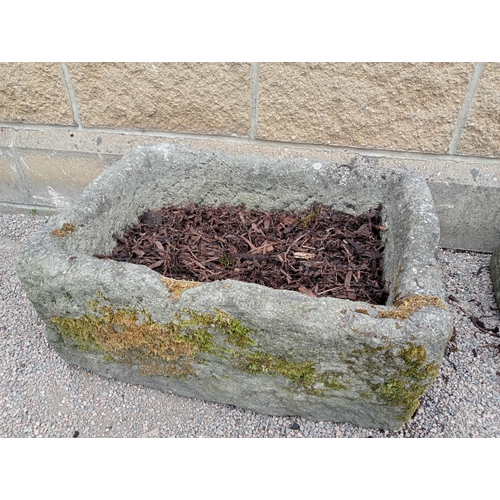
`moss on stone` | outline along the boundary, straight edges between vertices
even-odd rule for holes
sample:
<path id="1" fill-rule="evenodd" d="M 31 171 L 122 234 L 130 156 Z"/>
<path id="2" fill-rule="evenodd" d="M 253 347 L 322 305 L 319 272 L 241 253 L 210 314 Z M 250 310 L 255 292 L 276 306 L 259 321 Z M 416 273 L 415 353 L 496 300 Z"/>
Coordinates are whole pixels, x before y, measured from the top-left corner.
<path id="1" fill-rule="evenodd" d="M 102 294 L 98 293 L 97 298 L 89 302 L 88 306 L 92 313 L 75 318 L 61 316 L 52 319 L 59 332 L 64 338 L 73 340 L 81 351 L 102 351 L 105 362 L 110 360 L 138 366 L 141 373 L 151 375 L 185 376 L 194 373 L 194 362 L 202 363 L 199 353 L 216 354 L 223 357 L 237 357 L 240 350 L 255 344 L 250 336 L 251 330 L 222 310 L 214 309 L 214 314 L 197 312 L 185 309 L 182 316 L 176 315 L 174 321 L 163 324 L 154 322 L 145 310 L 139 311 L 134 308 L 114 308 Z M 227 343 L 238 349 L 231 349 L 224 346 L 215 346 L 213 329 L 220 331 Z"/>
<path id="2" fill-rule="evenodd" d="M 352 351 L 350 358 L 346 360 L 353 372 L 363 375 L 367 380 L 367 384 L 378 399 L 387 404 L 401 408 L 400 421 L 405 422 L 410 419 L 418 405 L 420 396 L 426 391 L 439 372 L 439 364 L 435 362 L 427 362 L 427 353 L 424 347 L 407 342 L 404 347 L 396 347 L 391 344 L 377 347 L 366 345 L 359 349 Z M 379 383 L 371 382 L 377 376 L 384 380 Z"/>
<path id="3" fill-rule="evenodd" d="M 52 235 L 58 237 L 66 237 L 73 233 L 76 229 L 74 225 L 70 223 L 64 223 L 61 229 L 53 229 L 51 232 Z"/>
<path id="4" fill-rule="evenodd" d="M 146 312 L 133 309 L 115 309 L 110 305 L 99 305 L 94 307 L 96 314 L 87 314 L 79 318 L 57 317 L 52 319 L 62 336 L 74 340 L 82 350 L 103 351 L 103 361 L 111 358 L 118 362 L 138 366 L 141 373 L 148 374 L 153 366 L 155 373 L 173 376 L 185 376 L 194 372 L 193 361 L 197 352 L 209 352 L 213 347 L 210 333 L 192 329 L 181 331 L 180 327 L 173 322 L 162 324 L 154 323 Z"/>
<path id="5" fill-rule="evenodd" d="M 337 380 L 342 374 L 332 371 L 318 372 L 313 362 L 309 360 L 298 362 L 258 350 L 254 351 L 256 344 L 250 335 L 253 331 L 221 309 L 214 308 L 214 314 L 185 309 L 170 322 L 161 324 L 153 321 L 147 311 L 133 308 L 114 308 L 102 294 L 97 294 L 97 298 L 89 302 L 90 313 L 77 318 L 59 316 L 52 319 L 62 337 L 67 340 L 72 340 L 83 351 L 101 352 L 103 361 L 123 363 L 137 366 L 140 373 L 151 376 L 156 375 L 179 377 L 196 374 L 195 363 L 203 363 L 207 360 L 199 354 L 204 353 L 226 359 L 236 368 L 248 373 L 284 376 L 290 382 L 289 389 L 305 392 L 312 395 L 325 396 L 328 391 L 347 389 Z M 216 330 L 224 342 L 214 340 Z"/>
<path id="6" fill-rule="evenodd" d="M 255 345 L 255 342 L 250 338 L 249 334 L 252 330 L 244 326 L 237 320 L 222 310 L 214 308 L 215 314 L 202 313 L 186 309 L 182 311 L 190 317 L 186 320 L 179 320 L 179 325 L 183 327 L 191 327 L 195 326 L 204 327 L 210 327 L 219 329 L 225 337 L 227 343 L 242 349 Z"/>
<path id="7" fill-rule="evenodd" d="M 285 377 L 292 382 L 292 388 L 302 390 L 308 394 L 319 396 L 325 396 L 325 388 L 336 390 L 346 389 L 346 387 L 337 380 L 340 374 L 333 372 L 328 372 L 318 373 L 312 361 L 293 362 L 283 357 L 276 357 L 270 354 L 257 351 L 242 356 L 239 363 L 241 368 L 250 373 L 259 374 L 280 375 Z"/>
<path id="8" fill-rule="evenodd" d="M 378 313 L 377 317 L 384 318 L 401 319 L 399 320 L 407 319 L 414 314 L 417 310 L 427 306 L 434 307 L 438 307 L 443 309 L 447 309 L 444 303 L 438 296 L 422 295 L 415 295 L 402 299 L 397 302 L 395 307 Z"/>
<path id="9" fill-rule="evenodd" d="M 347 389 L 347 386 L 339 382 L 338 378 L 343 374 L 333 371 L 327 371 L 322 373 L 318 374 L 318 382 L 324 384 L 324 386 L 330 389 L 335 390 L 342 390 Z"/>
<path id="10" fill-rule="evenodd" d="M 103 349 L 97 344 L 94 334 L 100 323 L 98 318 L 91 315 L 86 315 L 80 318 L 62 317 L 52 318 L 52 322 L 57 326 L 60 333 L 76 342 L 80 351 L 98 351 Z"/>
<path id="11" fill-rule="evenodd" d="M 366 310 L 368 309 L 361 308 L 357 308 L 356 307 L 355 312 L 362 314 L 369 315 L 368 311 Z"/>
<path id="12" fill-rule="evenodd" d="M 168 290 L 175 298 L 179 298 L 185 290 L 200 286 L 201 284 L 200 282 L 196 282 L 184 280 L 179 280 L 171 278 L 161 276 L 160 278 Z"/>

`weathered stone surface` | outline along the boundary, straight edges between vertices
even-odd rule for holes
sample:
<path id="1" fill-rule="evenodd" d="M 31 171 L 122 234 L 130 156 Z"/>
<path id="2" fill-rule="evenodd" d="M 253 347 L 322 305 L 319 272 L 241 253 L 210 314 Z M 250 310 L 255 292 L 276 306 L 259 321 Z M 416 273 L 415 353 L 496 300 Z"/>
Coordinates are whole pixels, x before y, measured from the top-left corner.
<path id="1" fill-rule="evenodd" d="M 80 115 L 84 125 L 199 133 L 243 136 L 248 134 L 250 127 L 250 65 L 241 63 L 68 63 L 79 107 Z"/>
<path id="2" fill-rule="evenodd" d="M 471 63 L 261 63 L 259 67 L 259 114 L 257 136 L 262 139 L 398 150 L 445 153 L 449 145 L 458 115 L 474 68 Z"/>
<path id="3" fill-rule="evenodd" d="M 20 254 L 17 272 L 41 319 L 45 320 L 48 340 L 64 359 L 103 375 L 183 395 L 226 403 L 269 414 L 293 414 L 319 420 L 345 421 L 373 428 L 398 428 L 411 417 L 419 398 L 436 376 L 452 326 L 451 317 L 443 302 L 444 292 L 435 255 L 440 230 L 427 185 L 419 174 L 395 170 L 343 166 L 300 158 L 282 160 L 194 150 L 168 144 L 138 148 L 102 173 L 83 193 L 77 202 L 52 218 L 30 241 Z M 146 267 L 94 258 L 94 253 L 109 253 L 114 246 L 113 233 L 120 233 L 148 208 L 191 201 L 206 204 L 241 204 L 265 210 L 306 208 L 315 200 L 348 213 L 361 213 L 382 203 L 386 245 L 384 268 L 390 294 L 386 307 L 330 298 L 311 298 L 301 294 L 230 280 L 202 284 L 165 279 Z"/>
<path id="4" fill-rule="evenodd" d="M 21 122 L 55 124 L 73 124 L 73 115 L 64 84 L 59 63 L 0 63 L 0 121 L 9 122 Z"/>
<path id="5" fill-rule="evenodd" d="M 63 208 L 80 195 L 84 188 L 101 173 L 104 168 L 114 161 L 95 155 L 83 154 L 60 153 L 44 151 L 27 151 L 19 149 L 18 154 L 20 158 L 27 184 L 35 202 L 45 206 L 52 206 L 56 208 Z"/>
<path id="6" fill-rule="evenodd" d="M 500 157 L 500 63 L 487 63 L 481 78 L 480 84 L 475 97 L 458 149 L 458 154 L 496 157 Z"/>

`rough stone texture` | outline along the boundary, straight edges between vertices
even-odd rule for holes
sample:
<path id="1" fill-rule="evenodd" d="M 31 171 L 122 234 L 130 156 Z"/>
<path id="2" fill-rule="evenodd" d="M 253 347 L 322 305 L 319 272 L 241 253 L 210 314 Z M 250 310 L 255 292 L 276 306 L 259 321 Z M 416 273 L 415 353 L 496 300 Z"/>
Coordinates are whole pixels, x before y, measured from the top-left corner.
<path id="1" fill-rule="evenodd" d="M 30 150 L 26 151 L 19 148 L 18 153 L 24 172 L 26 181 L 35 203 L 46 206 L 51 206 L 59 209 L 68 206 L 74 199 L 78 197 L 86 186 L 101 173 L 103 169 L 114 161 L 116 157 L 107 159 L 96 155 L 63 153 Z"/>
<path id="2" fill-rule="evenodd" d="M 241 63 L 69 63 L 68 66 L 74 86 L 83 125 L 130 128 L 210 134 L 234 135 L 243 136 L 248 134 L 250 127 L 250 65 Z"/>
<path id="3" fill-rule="evenodd" d="M 450 313 L 443 309 L 444 290 L 435 256 L 440 229 L 428 189 L 421 175 L 396 170 L 356 168 L 304 159 L 274 160 L 253 156 L 238 156 L 166 145 L 138 148 L 102 173 L 74 204 L 52 218 L 21 252 L 16 271 L 40 317 L 46 322 L 46 335 L 57 352 L 69 362 L 110 377 L 192 397 L 232 404 L 267 414 L 298 415 L 318 420 L 346 421 L 373 428 L 398 428 L 411 417 L 420 396 L 436 376 L 452 326 Z M 361 213 L 382 203 L 386 245 L 384 268 L 390 291 L 387 307 L 330 298 L 311 298 L 301 294 L 230 280 L 200 284 L 166 280 L 144 266 L 97 259 L 92 254 L 109 252 L 114 246 L 113 233 L 120 233 L 147 209 L 190 200 L 201 204 L 240 204 L 265 210 L 306 208 L 315 200 L 350 213 Z"/>
<path id="4" fill-rule="evenodd" d="M 73 124 L 73 116 L 64 84 L 59 63 L 0 63 L 0 121 L 7 122 L 23 122 L 66 125 Z"/>
<path id="5" fill-rule="evenodd" d="M 500 157 L 500 63 L 487 63 L 481 78 L 479 87 L 476 94 L 458 149 L 458 154 L 496 157 Z"/>
<path id="6" fill-rule="evenodd" d="M 259 94 L 258 137 L 262 139 L 297 142 L 304 142 L 410 151 L 445 153 L 449 145 L 458 115 L 474 68 L 472 63 L 261 63 L 259 67 Z"/>

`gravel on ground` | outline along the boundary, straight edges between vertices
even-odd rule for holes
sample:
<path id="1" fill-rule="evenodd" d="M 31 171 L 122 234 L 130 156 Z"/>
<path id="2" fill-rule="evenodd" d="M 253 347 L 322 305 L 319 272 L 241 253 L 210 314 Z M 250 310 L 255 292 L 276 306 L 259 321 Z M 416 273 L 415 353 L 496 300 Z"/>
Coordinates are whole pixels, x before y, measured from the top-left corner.
<path id="1" fill-rule="evenodd" d="M 425 395 L 414 417 L 398 431 L 363 429 L 346 423 L 318 422 L 296 417 L 279 417 L 259 414 L 232 406 L 186 398 L 102 377 L 79 367 L 69 365 L 52 350 L 44 336 L 44 326 L 27 297 L 15 273 L 15 262 L 20 248 L 36 230 L 42 227 L 48 218 L 30 214 L 0 215 L 0 437 L 236 437 L 271 438 L 275 437 L 370 438 L 437 437 L 500 437 L 500 340 L 488 331 L 500 325 L 500 313 L 495 302 L 488 268 L 490 255 L 439 249 L 438 256 L 447 290 L 448 304 L 453 313 L 455 333 L 447 348 L 438 378 Z M 481 328 L 470 318 L 477 318 L 485 326 Z"/>

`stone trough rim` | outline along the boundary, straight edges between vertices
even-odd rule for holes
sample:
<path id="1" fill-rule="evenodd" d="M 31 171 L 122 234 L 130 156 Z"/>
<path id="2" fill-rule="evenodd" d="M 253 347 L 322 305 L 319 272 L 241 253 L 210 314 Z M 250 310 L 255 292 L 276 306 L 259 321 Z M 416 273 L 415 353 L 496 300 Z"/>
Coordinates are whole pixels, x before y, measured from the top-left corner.
<path id="1" fill-rule="evenodd" d="M 75 203 L 64 209 L 50 218 L 46 229 L 57 230 L 66 222 L 71 222 L 74 207 L 92 190 L 94 186 L 102 182 L 103 178 L 112 174 L 113 169 L 117 169 L 118 165 L 137 155 L 145 155 L 147 158 L 153 152 L 159 150 L 174 151 L 174 153 L 179 150 L 183 151 L 205 152 L 209 154 L 215 154 L 221 157 L 234 158 L 258 158 L 267 162 L 273 162 L 286 164 L 295 160 L 308 160 L 315 169 L 317 164 L 338 167 L 343 167 L 356 170 L 369 172 L 377 170 L 382 170 L 388 174 L 392 173 L 416 180 L 425 185 L 425 189 L 432 201 L 432 196 L 423 176 L 418 172 L 401 168 L 378 168 L 363 166 L 339 165 L 329 161 L 325 161 L 309 160 L 306 158 L 290 158 L 279 160 L 258 155 L 242 154 L 231 154 L 223 152 L 193 148 L 182 145 L 165 143 L 152 144 L 154 145 L 139 146 L 134 148 L 120 160 L 114 164 L 108 167 L 93 181 L 87 186 L 82 194 Z M 438 247 L 439 237 L 439 221 L 433 207 L 435 218 L 435 223 L 437 231 L 434 240 L 433 260 L 437 262 L 435 256 Z M 423 295 L 437 295 L 444 300 L 444 287 L 441 287 L 441 293 L 431 293 L 427 294 L 424 287 Z M 377 305 L 377 307 L 392 307 L 392 293 L 384 305 Z M 334 297 L 321 297 L 338 300 L 344 300 L 351 302 L 349 299 L 338 299 Z M 160 206 L 151 206 L 150 209 L 161 208 Z M 364 301 L 353 301 L 361 303 L 368 304 Z M 157 275 L 162 276 L 153 270 L 150 270 Z M 203 286 L 206 282 L 198 282 Z M 250 285 L 258 285 L 253 283 L 247 283 Z M 126 229 L 123 227 L 121 233 Z M 384 267 L 385 265 L 385 254 L 384 256 Z M 409 292 L 402 295 L 409 295 Z M 312 299 L 318 299 L 320 297 L 316 297 Z M 81 255 L 89 255 L 84 253 Z"/>

